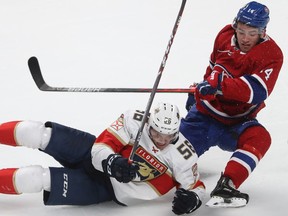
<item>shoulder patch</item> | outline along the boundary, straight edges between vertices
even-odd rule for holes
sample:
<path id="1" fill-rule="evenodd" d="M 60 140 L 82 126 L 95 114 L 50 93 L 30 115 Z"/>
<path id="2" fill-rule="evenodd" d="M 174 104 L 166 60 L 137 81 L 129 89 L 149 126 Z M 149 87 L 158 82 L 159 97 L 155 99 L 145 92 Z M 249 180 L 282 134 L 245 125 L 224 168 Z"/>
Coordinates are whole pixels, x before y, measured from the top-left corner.
<path id="1" fill-rule="evenodd" d="M 121 115 L 117 120 L 113 122 L 110 126 L 117 131 L 118 131 L 123 128 L 124 124 L 123 125 L 124 120 L 123 122 L 124 114 L 121 114 Z"/>

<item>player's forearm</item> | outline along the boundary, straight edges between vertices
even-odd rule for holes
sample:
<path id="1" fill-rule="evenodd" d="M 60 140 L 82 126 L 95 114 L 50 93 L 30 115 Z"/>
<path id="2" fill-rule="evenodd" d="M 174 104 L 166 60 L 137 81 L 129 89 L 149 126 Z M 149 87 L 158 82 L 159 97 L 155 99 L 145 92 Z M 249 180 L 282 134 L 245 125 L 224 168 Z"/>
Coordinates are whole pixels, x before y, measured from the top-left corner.
<path id="1" fill-rule="evenodd" d="M 107 145 L 103 143 L 95 143 L 93 146 L 91 151 L 92 163 L 95 169 L 100 170 L 98 171 L 103 171 L 102 162 L 103 160 L 107 159 L 107 158 L 110 154 L 114 154 L 115 152 Z"/>
<path id="2" fill-rule="evenodd" d="M 250 104 L 258 104 L 264 101 L 268 96 L 268 92 L 266 86 L 254 77 L 249 75 L 237 78 L 228 78 L 223 81 L 222 85 L 222 89 L 223 95 L 225 98 L 230 100 L 242 102 Z"/>

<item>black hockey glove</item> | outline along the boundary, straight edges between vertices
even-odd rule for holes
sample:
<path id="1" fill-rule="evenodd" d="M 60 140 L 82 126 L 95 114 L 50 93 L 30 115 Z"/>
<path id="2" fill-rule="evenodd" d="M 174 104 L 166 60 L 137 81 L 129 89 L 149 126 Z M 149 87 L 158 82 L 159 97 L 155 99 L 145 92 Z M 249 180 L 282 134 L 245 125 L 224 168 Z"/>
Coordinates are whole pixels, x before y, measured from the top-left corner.
<path id="1" fill-rule="evenodd" d="M 110 154 L 107 159 L 102 161 L 102 165 L 104 172 L 108 174 L 110 176 L 116 178 L 116 180 L 120 182 L 127 183 L 134 179 L 136 176 L 137 171 L 139 168 L 139 166 L 137 164 L 133 163 L 129 163 L 127 158 L 123 158 L 121 155 L 117 154 Z"/>
<path id="2" fill-rule="evenodd" d="M 200 207 L 202 203 L 199 197 L 195 192 L 186 190 L 182 188 L 180 188 L 175 192 L 175 196 L 173 201 L 172 204 L 172 211 L 176 214 L 178 215 L 190 213 L 194 211 Z"/>

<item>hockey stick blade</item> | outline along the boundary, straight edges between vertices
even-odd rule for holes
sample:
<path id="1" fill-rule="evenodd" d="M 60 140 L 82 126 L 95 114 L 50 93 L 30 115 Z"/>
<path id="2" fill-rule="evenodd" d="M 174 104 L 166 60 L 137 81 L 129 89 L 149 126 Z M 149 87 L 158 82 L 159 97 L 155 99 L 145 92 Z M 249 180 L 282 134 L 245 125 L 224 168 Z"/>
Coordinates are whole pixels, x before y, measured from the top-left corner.
<path id="1" fill-rule="evenodd" d="M 49 90 L 54 89 L 47 85 L 42 75 L 39 63 L 37 58 L 33 56 L 34 57 L 29 58 L 28 63 L 29 69 L 34 80 L 34 81 L 39 89 L 43 91 L 51 91 Z"/>
<path id="2" fill-rule="evenodd" d="M 118 93 L 148 93 L 152 91 L 152 89 L 150 88 L 103 88 L 71 87 L 53 87 L 47 84 L 44 79 L 41 70 L 40 65 L 38 59 L 34 56 L 30 58 L 29 57 L 28 63 L 29 69 L 34 81 L 38 88 L 42 91 L 64 92 L 80 92 L 95 93 L 99 92 Z M 157 88 L 157 92 L 162 93 L 192 93 L 196 90 L 193 88 L 162 88 L 158 89 Z"/>

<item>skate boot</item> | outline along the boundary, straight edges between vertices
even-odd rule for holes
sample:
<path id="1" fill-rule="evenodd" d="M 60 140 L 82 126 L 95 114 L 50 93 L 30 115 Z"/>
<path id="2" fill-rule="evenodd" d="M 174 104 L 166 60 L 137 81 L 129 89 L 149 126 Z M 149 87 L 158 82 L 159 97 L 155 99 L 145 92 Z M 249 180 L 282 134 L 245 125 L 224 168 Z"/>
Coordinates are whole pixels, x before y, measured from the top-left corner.
<path id="1" fill-rule="evenodd" d="M 243 207 L 244 206 L 248 203 L 249 199 L 249 195 L 245 193 L 242 193 L 234 188 L 232 181 L 229 178 L 222 175 L 217 184 L 214 190 L 210 193 L 211 198 L 206 204 L 206 206 L 216 208 L 222 207 L 227 208 Z"/>

